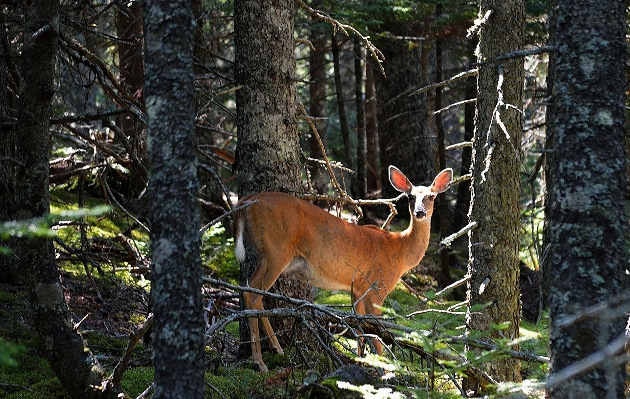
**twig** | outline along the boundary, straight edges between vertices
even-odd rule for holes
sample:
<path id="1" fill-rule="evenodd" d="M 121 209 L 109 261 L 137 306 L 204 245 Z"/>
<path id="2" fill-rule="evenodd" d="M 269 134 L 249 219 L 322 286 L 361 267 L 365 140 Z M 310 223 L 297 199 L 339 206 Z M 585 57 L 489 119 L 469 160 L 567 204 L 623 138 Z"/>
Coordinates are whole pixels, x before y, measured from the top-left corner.
<path id="1" fill-rule="evenodd" d="M 476 221 L 472 221 L 469 223 L 459 231 L 444 238 L 440 243 L 438 251 L 443 249 L 444 248 L 449 248 L 454 240 L 462 236 L 477 226 L 477 222 Z"/>
<path id="2" fill-rule="evenodd" d="M 630 294 L 623 294 L 609 301 L 599 303 L 595 305 L 586 308 L 575 314 L 562 317 L 555 322 L 555 326 L 559 328 L 566 328 L 585 320 L 595 318 L 611 318 L 624 317 L 627 312 L 630 311 Z"/>
<path id="3" fill-rule="evenodd" d="M 548 390 L 555 387 L 606 362 L 610 362 L 612 357 L 624 349 L 625 344 L 630 340 L 630 336 L 622 334 L 599 351 L 595 352 L 579 361 L 568 366 L 556 373 L 551 375 L 544 388 Z M 617 359 L 620 361 L 626 362 L 629 357 L 623 355 L 622 359 Z"/>
<path id="4" fill-rule="evenodd" d="M 444 81 L 432 84 L 421 88 L 414 91 L 409 94 L 409 96 L 421 94 L 427 91 L 434 89 L 438 87 L 442 87 L 447 86 L 459 80 L 464 79 L 468 77 L 477 75 L 478 71 L 477 69 L 473 69 L 468 71 L 462 72 Z"/>
<path id="5" fill-rule="evenodd" d="M 476 98 L 472 98 L 474 99 L 470 99 L 457 102 L 451 104 L 436 111 L 434 111 L 434 115 L 440 114 L 440 113 L 449 109 L 453 107 L 461 105 L 466 105 L 464 104 L 475 102 L 477 101 Z"/>
<path id="6" fill-rule="evenodd" d="M 450 150 L 462 148 L 467 147 L 472 147 L 473 143 L 470 141 L 464 141 L 466 142 L 462 142 L 447 146 L 445 149 L 446 150 Z"/>
<path id="7" fill-rule="evenodd" d="M 143 325 L 133 334 L 131 335 L 124 354 L 116 365 L 110 377 L 107 379 L 106 384 L 114 387 L 121 391 L 121 380 L 130 360 L 134 350 L 140 340 L 146 333 L 153 324 L 153 315 L 150 314 Z"/>
<path id="8" fill-rule="evenodd" d="M 153 391 L 155 383 L 153 381 L 146 389 L 135 399 L 142 399 L 147 398 L 152 391 Z"/>
<path id="9" fill-rule="evenodd" d="M 537 48 L 526 50 L 519 50 L 509 53 L 503 55 L 491 60 L 483 61 L 470 64 L 473 67 L 500 62 L 510 59 L 523 57 L 533 55 L 557 51 L 557 46 L 545 46 Z"/>
<path id="10" fill-rule="evenodd" d="M 385 58 L 381 51 L 377 48 L 369 41 L 369 37 L 364 36 L 356 29 L 349 25 L 340 23 L 340 22 L 318 10 L 312 8 L 307 5 L 301 0 L 294 0 L 299 6 L 313 17 L 317 19 L 328 23 L 333 26 L 334 31 L 341 30 L 346 36 L 350 36 L 347 31 L 351 32 L 360 39 L 377 63 L 383 76 L 385 76 L 385 72 L 382 63 Z"/>
<path id="11" fill-rule="evenodd" d="M 126 108 L 117 109 L 108 111 L 92 113 L 86 113 L 71 115 L 55 118 L 50 118 L 50 124 L 54 125 L 57 124 L 63 124 L 77 122 L 83 122 L 88 121 L 105 119 L 125 113 L 130 110 Z"/>
<path id="12" fill-rule="evenodd" d="M 207 224 L 200 228 L 199 232 L 202 234 L 207 230 L 214 225 L 218 223 L 225 218 L 233 215 L 234 214 L 258 201 L 250 201 L 243 204 L 243 205 L 226 212 L 213 220 Z"/>
<path id="13" fill-rule="evenodd" d="M 457 288 L 465 283 L 469 280 L 471 276 L 466 274 L 463 278 L 451 284 L 439 291 L 434 295 L 434 297 L 438 297 L 453 289 Z"/>
<path id="14" fill-rule="evenodd" d="M 104 179 L 99 176 L 99 179 L 98 177 L 100 183 L 105 189 L 112 201 L 126 214 L 132 219 L 140 226 L 150 233 L 150 229 L 145 225 L 141 222 L 133 215 L 122 206 L 115 197 L 106 181 L 106 179 Z"/>

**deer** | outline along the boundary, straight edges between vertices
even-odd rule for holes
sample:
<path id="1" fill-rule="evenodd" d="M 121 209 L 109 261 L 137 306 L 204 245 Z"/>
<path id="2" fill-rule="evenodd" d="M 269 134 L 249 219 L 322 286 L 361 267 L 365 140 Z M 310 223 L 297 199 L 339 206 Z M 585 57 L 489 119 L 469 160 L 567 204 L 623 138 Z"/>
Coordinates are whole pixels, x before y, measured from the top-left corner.
<path id="1" fill-rule="evenodd" d="M 281 274 L 293 274 L 312 286 L 329 290 L 342 290 L 350 293 L 355 312 L 361 315 L 380 315 L 383 303 L 404 273 L 419 265 L 429 245 L 431 220 L 436 196 L 447 190 L 452 180 L 453 172 L 450 168 L 441 171 L 435 178 L 430 186 L 414 186 L 400 170 L 392 165 L 389 169 L 389 181 L 396 190 L 408 196 L 411 219 L 408 227 L 400 232 L 390 232 L 373 225 L 359 225 L 350 223 L 310 203 L 287 193 L 267 192 L 246 196 L 238 202 L 237 207 L 243 207 L 235 215 L 235 256 L 242 266 L 246 262 L 255 262 L 255 270 L 248 282 L 249 287 L 264 291 L 268 291 Z M 250 317 L 249 322 L 253 366 L 262 372 L 269 371 L 262 358 L 258 318 Z M 244 308 L 250 310 L 263 310 L 262 295 L 246 290 L 243 294 Z M 269 340 L 270 348 L 280 354 L 284 354 L 267 317 L 260 317 L 260 321 Z M 374 337 L 372 341 L 378 354 L 382 356 L 382 344 Z"/>

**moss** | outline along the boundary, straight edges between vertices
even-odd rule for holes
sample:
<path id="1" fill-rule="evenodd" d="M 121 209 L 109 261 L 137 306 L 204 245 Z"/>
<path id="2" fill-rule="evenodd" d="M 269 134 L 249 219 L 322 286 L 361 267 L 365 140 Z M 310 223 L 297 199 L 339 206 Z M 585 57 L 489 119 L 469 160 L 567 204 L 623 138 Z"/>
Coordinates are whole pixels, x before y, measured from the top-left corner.
<path id="1" fill-rule="evenodd" d="M 124 375 L 121 384 L 124 391 L 131 397 L 136 397 L 150 386 L 154 378 L 154 370 L 150 367 L 135 367 L 127 370 Z"/>

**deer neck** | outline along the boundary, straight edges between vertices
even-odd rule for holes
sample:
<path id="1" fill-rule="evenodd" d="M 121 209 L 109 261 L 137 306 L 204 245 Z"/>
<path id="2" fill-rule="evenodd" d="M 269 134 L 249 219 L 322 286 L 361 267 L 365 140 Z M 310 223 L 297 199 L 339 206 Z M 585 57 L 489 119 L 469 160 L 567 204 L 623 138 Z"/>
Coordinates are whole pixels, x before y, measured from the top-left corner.
<path id="1" fill-rule="evenodd" d="M 431 213 L 421 220 L 412 217 L 412 219 L 408 228 L 402 232 L 400 237 L 404 247 L 401 252 L 407 254 L 406 258 L 407 271 L 418 265 L 424 256 L 429 244 L 431 224 Z"/>

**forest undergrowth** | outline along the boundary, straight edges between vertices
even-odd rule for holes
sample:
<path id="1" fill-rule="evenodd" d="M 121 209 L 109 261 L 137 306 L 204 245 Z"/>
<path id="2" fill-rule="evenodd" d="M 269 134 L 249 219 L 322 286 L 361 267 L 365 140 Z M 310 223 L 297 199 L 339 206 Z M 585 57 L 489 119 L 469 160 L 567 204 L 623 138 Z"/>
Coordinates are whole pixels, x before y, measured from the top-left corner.
<path id="1" fill-rule="evenodd" d="M 370 356 L 357 362 L 353 353 L 356 343 L 345 328 L 316 320 L 316 308 L 306 323 L 296 316 L 295 329 L 313 327 L 312 342 L 292 341 L 290 331 L 285 332 L 286 355 L 265 354 L 265 361 L 270 367 L 270 373 L 259 373 L 253 370 L 250 361 L 239 357 L 238 325 L 235 320 L 206 339 L 206 398 L 241 398 L 348 397 L 355 390 L 355 397 L 401 398 L 412 397 L 462 397 L 461 379 L 470 369 L 499 356 L 507 356 L 504 342 L 478 356 L 466 355 L 464 340 L 456 341 L 450 337 L 464 337 L 465 309 L 460 303 L 465 296 L 465 285 L 444 296 L 435 297 L 439 268 L 435 262 L 437 245 L 433 245 L 421 265 L 404 277 L 404 282 L 388 297 L 383 310 L 385 320 L 402 328 L 386 338 L 392 349 L 386 359 Z M 55 227 L 56 255 L 66 299 L 72 315 L 72 322 L 105 369 L 111 371 L 125 352 L 129 339 L 147 320 L 149 312 L 149 276 L 148 235 L 136 222 L 120 211 L 113 210 L 104 215 L 58 223 Z M 0 284 L 0 398 L 67 398 L 66 394 L 42 355 L 39 342 L 33 330 L 26 283 Z M 205 276 L 234 284 L 238 281 L 238 265 L 233 256 L 232 241 L 221 227 L 213 227 L 204 234 L 202 256 Z M 135 347 L 123 381 L 125 392 L 132 398 L 149 397 L 153 375 L 150 343 L 146 339 Z M 204 284 L 204 297 L 208 327 L 238 311 L 238 293 L 220 286 Z M 537 324 L 523 320 L 521 328 L 520 352 L 544 357 L 547 352 L 547 320 L 543 316 Z M 525 268 L 522 274 L 524 316 L 537 315 L 537 274 Z M 351 310 L 349 294 L 339 292 L 319 291 L 316 296 L 317 306 L 327 305 L 340 312 Z M 538 396 L 537 384 L 546 377 L 545 363 L 523 361 L 523 378 L 530 382 L 529 396 Z M 66 189 L 58 189 L 51 192 L 53 213 L 72 208 L 79 201 Z M 339 383 L 339 369 L 357 378 L 354 384 Z M 85 207 L 98 206 L 101 201 L 86 199 Z M 523 384 L 514 391 L 524 392 Z"/>

